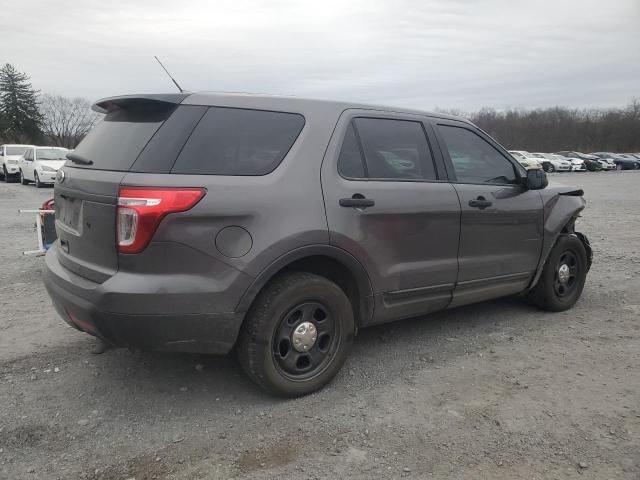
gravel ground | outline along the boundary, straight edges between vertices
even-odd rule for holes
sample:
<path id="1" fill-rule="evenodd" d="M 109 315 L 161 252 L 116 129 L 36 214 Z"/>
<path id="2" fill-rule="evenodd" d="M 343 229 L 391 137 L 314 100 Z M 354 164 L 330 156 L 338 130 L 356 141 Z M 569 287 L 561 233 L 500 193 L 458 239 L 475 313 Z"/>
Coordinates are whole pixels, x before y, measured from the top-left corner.
<path id="1" fill-rule="evenodd" d="M 538 311 L 514 299 L 495 301 L 361 331 L 343 371 L 325 390 L 305 398 L 285 401 L 264 396 L 244 377 L 233 358 L 112 351 L 96 356 L 90 354 L 94 339 L 72 329 L 57 318 L 40 281 L 43 259 L 22 257 L 20 251 L 34 247 L 32 217 L 17 214 L 17 208 L 35 207 L 53 193 L 15 184 L 0 184 L 0 238 L 4 245 L 0 253 L 0 479 L 132 479 L 405 478 L 506 479 L 565 478 L 602 479 L 640 479 L 640 272 L 639 171 L 554 175 L 554 179 L 584 187 L 588 205 L 578 225 L 593 241 L 595 259 L 582 299 L 572 311 L 556 314 Z"/>

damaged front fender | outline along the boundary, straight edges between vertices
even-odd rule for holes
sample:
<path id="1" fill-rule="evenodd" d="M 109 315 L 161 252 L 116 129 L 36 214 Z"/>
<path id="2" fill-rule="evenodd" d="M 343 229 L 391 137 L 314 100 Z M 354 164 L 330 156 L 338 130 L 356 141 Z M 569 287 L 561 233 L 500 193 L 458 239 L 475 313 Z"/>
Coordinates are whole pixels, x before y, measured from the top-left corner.
<path id="1" fill-rule="evenodd" d="M 580 213 L 586 207 L 586 202 L 583 197 L 584 193 L 582 189 L 555 184 L 551 184 L 546 188 L 540 191 L 543 203 L 544 227 L 543 245 L 536 274 L 529 288 L 533 288 L 537 283 L 542 273 L 545 263 L 559 236 L 563 234 L 576 235 L 584 245 L 587 253 L 588 269 L 591 264 L 592 250 L 588 240 L 584 234 L 575 231 L 574 224 Z"/>

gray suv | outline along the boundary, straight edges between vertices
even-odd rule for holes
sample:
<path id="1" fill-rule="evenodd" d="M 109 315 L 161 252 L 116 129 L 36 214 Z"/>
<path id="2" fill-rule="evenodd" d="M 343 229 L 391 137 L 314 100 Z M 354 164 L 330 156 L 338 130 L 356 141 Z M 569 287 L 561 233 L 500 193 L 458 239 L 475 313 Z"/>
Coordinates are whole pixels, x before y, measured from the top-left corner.
<path id="1" fill-rule="evenodd" d="M 592 257 L 588 241 L 573 225 L 585 205 L 581 189 L 549 185 L 541 170 L 526 171 L 499 144 L 466 120 L 438 114 L 336 102 L 258 95 L 196 93 L 112 97 L 97 102 L 93 109 L 107 114 L 74 151 L 58 174 L 55 189 L 57 241 L 46 256 L 45 284 L 59 314 L 74 327 L 120 347 L 223 354 L 235 348 L 246 373 L 266 391 L 285 396 L 303 395 L 323 387 L 341 368 L 359 328 L 519 293 L 541 308 L 557 312 L 572 307 L 581 294 Z"/>

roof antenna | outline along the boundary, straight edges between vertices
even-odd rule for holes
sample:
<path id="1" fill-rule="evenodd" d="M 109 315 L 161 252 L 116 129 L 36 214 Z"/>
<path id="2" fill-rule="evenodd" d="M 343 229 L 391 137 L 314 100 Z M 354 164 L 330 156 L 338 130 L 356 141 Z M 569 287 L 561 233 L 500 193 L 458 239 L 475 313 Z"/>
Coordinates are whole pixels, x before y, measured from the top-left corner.
<path id="1" fill-rule="evenodd" d="M 167 74 L 172 81 L 181 93 L 184 92 L 184 91 L 177 82 L 171 75 L 167 69 L 165 67 L 157 56 L 154 56 L 154 57 L 163 69 Z"/>

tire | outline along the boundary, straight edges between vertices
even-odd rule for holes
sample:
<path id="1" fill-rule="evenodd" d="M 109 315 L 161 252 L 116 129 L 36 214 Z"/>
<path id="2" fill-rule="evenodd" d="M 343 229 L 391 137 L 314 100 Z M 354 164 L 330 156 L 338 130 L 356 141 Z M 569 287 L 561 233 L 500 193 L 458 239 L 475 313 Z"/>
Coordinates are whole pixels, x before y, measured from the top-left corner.
<path id="1" fill-rule="evenodd" d="M 7 183 L 13 183 L 16 181 L 15 177 L 13 177 L 7 172 L 6 168 L 7 167 L 3 165 L 3 167 L 4 181 Z"/>
<path id="2" fill-rule="evenodd" d="M 548 169 L 548 173 L 552 173 L 555 172 L 555 168 L 554 168 L 553 164 L 549 164 Z"/>
<path id="3" fill-rule="evenodd" d="M 28 185 L 29 183 L 29 181 L 25 178 L 23 173 L 21 169 L 19 173 L 20 183 L 23 185 Z"/>
<path id="4" fill-rule="evenodd" d="M 41 181 L 40 183 L 39 177 L 36 170 L 35 172 L 34 170 L 34 181 L 36 188 L 42 188 L 45 186 Z"/>
<path id="5" fill-rule="evenodd" d="M 573 307 L 581 295 L 585 283 L 588 266 L 587 256 L 584 245 L 575 235 L 561 235 L 549 255 L 538 283 L 530 293 L 529 298 L 534 305 L 542 309 L 555 312 L 567 310 Z M 567 270 L 563 269 L 569 276 L 565 282 L 561 281 L 560 271 L 563 266 L 567 266 Z"/>
<path id="6" fill-rule="evenodd" d="M 257 297 L 248 313 L 241 330 L 237 346 L 238 358 L 247 375 L 264 390 L 272 394 L 285 397 L 296 397 L 311 393 L 325 386 L 338 372 L 349 354 L 355 333 L 355 326 L 353 310 L 349 299 L 337 285 L 323 277 L 303 272 L 292 272 L 280 276 L 270 282 Z M 308 351 L 301 351 L 305 342 L 294 348 L 294 342 L 301 339 L 293 334 L 299 334 L 301 326 L 313 323 L 316 330 L 312 341 L 307 337 Z"/>

